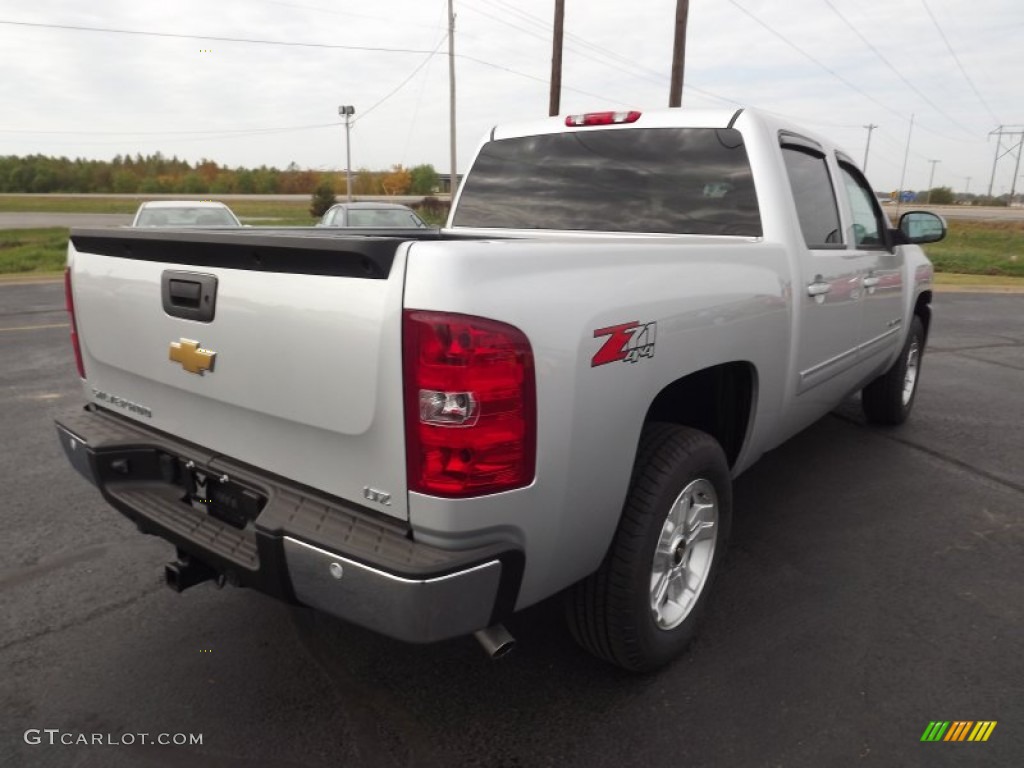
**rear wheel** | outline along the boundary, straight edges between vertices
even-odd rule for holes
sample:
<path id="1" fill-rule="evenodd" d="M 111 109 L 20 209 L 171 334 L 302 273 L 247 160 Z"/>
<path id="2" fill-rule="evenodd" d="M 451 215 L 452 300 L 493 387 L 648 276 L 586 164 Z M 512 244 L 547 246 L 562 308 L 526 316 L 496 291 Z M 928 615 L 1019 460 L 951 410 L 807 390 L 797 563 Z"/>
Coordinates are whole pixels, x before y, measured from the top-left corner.
<path id="1" fill-rule="evenodd" d="M 862 407 L 868 421 L 875 424 L 888 425 L 899 425 L 906 421 L 912 409 L 917 389 L 925 341 L 924 327 L 920 318 L 915 315 L 911 323 L 909 334 L 899 357 L 890 369 L 866 386 L 862 392 Z"/>
<path id="2" fill-rule="evenodd" d="M 660 667 L 682 652 L 693 638 L 713 577 L 723 556 L 731 520 L 731 482 L 725 454 L 713 437 L 697 430 L 672 424 L 652 423 L 645 426 L 627 499 L 617 533 L 599 570 L 569 591 L 567 610 L 571 632 L 580 644 L 598 657 L 629 670 L 644 671 Z"/>

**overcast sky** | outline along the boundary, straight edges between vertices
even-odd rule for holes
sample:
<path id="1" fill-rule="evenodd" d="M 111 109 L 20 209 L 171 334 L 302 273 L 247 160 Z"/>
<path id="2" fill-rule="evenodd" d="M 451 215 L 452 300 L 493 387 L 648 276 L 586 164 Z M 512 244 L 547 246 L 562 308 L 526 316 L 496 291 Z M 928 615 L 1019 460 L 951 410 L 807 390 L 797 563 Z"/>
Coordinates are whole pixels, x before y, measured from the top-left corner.
<path id="1" fill-rule="evenodd" d="M 230 166 L 289 165 L 318 169 L 344 169 L 344 130 L 337 112 L 339 104 L 353 104 L 352 168 L 431 163 L 440 171 L 449 170 L 447 0 L 202 0 L 0 0 L 0 23 L 0 40 L 0 155 L 42 154 L 108 159 L 116 154 L 161 152 L 194 161 L 205 157 Z M 935 184 L 986 191 L 997 149 L 992 132 L 1000 125 L 1024 127 L 1024 1 L 1006 0 L 690 0 L 684 107 L 755 106 L 782 114 L 834 139 L 862 161 L 870 123 L 878 126 L 872 136 L 867 171 L 877 189 L 895 189 L 899 183 L 911 114 L 916 115 L 905 187 L 926 188 L 934 159 Z M 458 166 L 463 172 L 484 133 L 495 123 L 547 115 L 554 0 L 455 0 Z M 562 113 L 617 107 L 660 108 L 667 105 L 676 0 L 567 0 Z M 1009 192 L 1015 158 L 1010 154 L 999 163 L 994 193 Z M 164 36 L 87 31 L 28 24 L 160 33 Z"/>

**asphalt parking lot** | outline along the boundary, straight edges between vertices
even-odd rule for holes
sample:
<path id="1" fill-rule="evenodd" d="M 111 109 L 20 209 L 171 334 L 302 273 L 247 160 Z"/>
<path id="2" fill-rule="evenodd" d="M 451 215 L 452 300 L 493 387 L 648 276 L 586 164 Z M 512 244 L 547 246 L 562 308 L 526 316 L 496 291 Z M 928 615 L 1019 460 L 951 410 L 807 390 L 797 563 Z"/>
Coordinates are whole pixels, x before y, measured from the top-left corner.
<path id="1" fill-rule="evenodd" d="M 80 403 L 59 284 L 0 285 L 0 521 L 5 545 L 0 550 L 0 766 L 488 766 L 991 766 L 1024 765 L 1024 295 L 940 294 L 912 423 L 891 432 L 868 429 L 851 402 L 763 459 L 737 482 L 733 544 L 701 634 L 687 655 L 655 676 L 631 677 L 583 655 L 563 630 L 557 600 L 535 607 L 509 623 L 519 648 L 502 662 L 489 662 L 470 637 L 427 647 L 408 646 L 286 606 L 254 593 L 204 585 L 179 596 L 162 586 L 162 565 L 174 555 L 168 544 L 137 534 L 65 461 L 52 426 L 53 415 Z M 24 734 L 31 729 L 77 734 L 202 734 L 201 746 L 28 744 Z M 934 720 L 993 720 L 999 723 L 986 743 L 921 743 L 922 732 Z"/>

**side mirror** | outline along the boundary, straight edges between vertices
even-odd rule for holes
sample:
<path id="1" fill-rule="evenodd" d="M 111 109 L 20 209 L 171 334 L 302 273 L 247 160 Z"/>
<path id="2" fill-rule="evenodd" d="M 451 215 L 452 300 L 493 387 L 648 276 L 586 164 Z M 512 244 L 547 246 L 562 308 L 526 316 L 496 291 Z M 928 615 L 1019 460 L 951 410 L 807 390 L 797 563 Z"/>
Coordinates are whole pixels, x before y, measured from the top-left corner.
<path id="1" fill-rule="evenodd" d="M 937 242 L 945 238 L 947 231 L 946 221 L 937 214 L 925 211 L 913 211 L 903 214 L 900 218 L 898 227 L 904 238 L 906 243 L 915 244 L 923 244 Z"/>

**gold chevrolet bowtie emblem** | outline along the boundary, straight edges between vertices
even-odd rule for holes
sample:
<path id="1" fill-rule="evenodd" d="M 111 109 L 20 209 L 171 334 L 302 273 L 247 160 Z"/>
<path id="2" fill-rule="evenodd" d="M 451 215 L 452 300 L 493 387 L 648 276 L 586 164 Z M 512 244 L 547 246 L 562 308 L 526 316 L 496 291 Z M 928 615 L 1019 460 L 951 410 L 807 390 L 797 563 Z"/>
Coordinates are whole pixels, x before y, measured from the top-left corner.
<path id="1" fill-rule="evenodd" d="M 199 342 L 183 338 L 177 342 L 170 342 L 169 360 L 181 364 L 186 372 L 202 375 L 206 371 L 213 371 L 216 353 L 199 347 Z"/>

